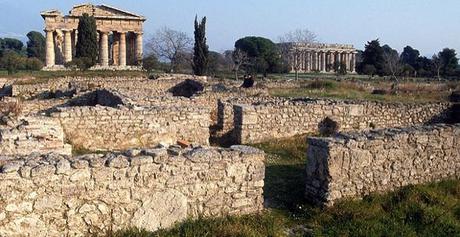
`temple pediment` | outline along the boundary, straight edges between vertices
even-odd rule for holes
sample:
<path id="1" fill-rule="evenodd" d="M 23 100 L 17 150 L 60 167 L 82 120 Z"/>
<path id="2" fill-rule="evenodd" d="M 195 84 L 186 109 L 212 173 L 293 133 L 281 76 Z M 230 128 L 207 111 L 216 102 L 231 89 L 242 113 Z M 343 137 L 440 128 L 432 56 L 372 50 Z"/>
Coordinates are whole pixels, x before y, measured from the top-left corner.
<path id="1" fill-rule="evenodd" d="M 124 19 L 139 20 L 144 21 L 145 19 L 144 17 L 130 12 L 106 5 L 94 5 L 89 3 L 85 4 L 76 5 L 69 11 L 69 15 L 65 17 L 79 17 L 85 13 L 89 15 L 93 16 L 97 18 L 116 19 Z M 41 12 L 42 17 L 64 17 L 58 10 L 49 10 Z"/>
<path id="2" fill-rule="evenodd" d="M 80 16 L 85 13 L 92 15 L 96 17 L 105 18 L 129 18 L 133 19 L 133 18 L 141 20 L 145 18 L 144 17 L 139 15 L 134 14 L 130 12 L 106 5 L 81 4 L 73 7 L 71 11 L 69 13 L 70 16 Z"/>

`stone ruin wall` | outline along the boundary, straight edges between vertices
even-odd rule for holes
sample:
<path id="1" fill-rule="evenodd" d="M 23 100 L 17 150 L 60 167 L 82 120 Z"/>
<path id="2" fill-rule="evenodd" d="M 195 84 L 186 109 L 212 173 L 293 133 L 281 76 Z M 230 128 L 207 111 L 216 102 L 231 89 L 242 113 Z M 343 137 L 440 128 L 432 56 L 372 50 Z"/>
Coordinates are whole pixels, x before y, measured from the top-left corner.
<path id="1" fill-rule="evenodd" d="M 69 89 L 69 86 L 82 90 L 89 90 L 99 88 L 112 89 L 116 89 L 128 91 L 136 90 L 148 94 L 164 94 L 172 87 L 188 79 L 196 80 L 202 82 L 206 82 L 208 78 L 186 75 L 160 75 L 160 78 L 154 80 L 143 77 L 112 77 L 108 78 L 98 77 L 93 78 L 83 77 L 69 77 L 49 79 L 42 82 L 31 83 L 26 80 L 12 81 L 12 96 L 17 97 L 22 97 L 27 99 L 46 94 L 52 91 L 60 90 L 64 91 Z"/>
<path id="2" fill-rule="evenodd" d="M 126 154 L 113 153 L 72 157 L 56 155 L 17 157 L 1 163 L 0 182 L 0 236 L 81 236 L 113 230 L 126 229 L 132 227 L 144 228 L 152 231 L 162 228 L 170 227 L 176 222 L 201 216 L 218 216 L 248 214 L 263 211 L 263 191 L 265 170 L 263 152 L 249 147 L 235 146 L 229 149 L 217 148 L 199 148 L 182 150 L 177 148 L 142 150 L 132 150 Z"/>
<path id="3" fill-rule="evenodd" d="M 142 147 L 151 147 L 161 144 L 174 144 L 179 140 L 183 140 L 194 144 L 209 145 L 209 128 L 210 122 L 209 113 L 209 109 L 197 107 L 150 107 L 148 108 L 140 107 L 133 109 L 122 107 L 117 108 L 97 106 L 66 107 L 58 108 L 58 111 L 51 113 L 51 116 L 59 120 L 63 128 L 66 135 L 66 139 L 76 148 L 83 148 L 91 150 L 121 150 L 129 148 Z"/>
<path id="4" fill-rule="evenodd" d="M 0 156 L 25 155 L 35 152 L 43 154 L 52 152 L 60 154 L 70 155 L 72 148 L 70 145 L 65 143 L 64 136 L 64 132 L 58 120 L 51 118 L 38 116 L 28 117 L 11 118 L 3 117 L 1 123 L 7 123 L 4 125 L 0 125 Z"/>
<path id="5" fill-rule="evenodd" d="M 351 101 L 331 100 L 297 99 L 292 99 L 283 101 L 274 101 L 252 105 L 234 105 L 234 118 L 235 134 L 237 141 L 242 144 L 255 143 L 266 141 L 272 139 L 292 137 L 299 134 L 318 133 L 320 123 L 328 116 L 339 123 L 340 129 L 342 131 L 367 130 L 377 128 L 404 127 L 419 124 L 436 123 L 446 121 L 449 117 L 451 104 L 447 103 L 426 103 L 422 104 L 390 103 L 359 101 L 355 102 Z"/>
<path id="6" fill-rule="evenodd" d="M 431 126 L 420 126 L 397 129 L 385 129 L 362 133 L 343 134 L 332 138 L 308 138 L 306 193 L 307 198 L 316 202 L 331 205 L 340 198 L 346 198 L 361 197 L 372 192 L 390 191 L 405 185 L 427 183 L 449 178 L 460 178 L 460 124 L 452 125 L 439 124 Z"/>

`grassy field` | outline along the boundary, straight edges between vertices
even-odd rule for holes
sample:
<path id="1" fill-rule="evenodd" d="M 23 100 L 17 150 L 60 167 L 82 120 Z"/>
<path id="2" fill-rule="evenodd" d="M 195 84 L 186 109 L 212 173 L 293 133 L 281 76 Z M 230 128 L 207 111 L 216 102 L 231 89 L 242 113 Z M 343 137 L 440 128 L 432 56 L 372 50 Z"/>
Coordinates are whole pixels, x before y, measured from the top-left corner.
<path id="1" fill-rule="evenodd" d="M 409 186 L 384 195 L 370 195 L 361 200 L 345 200 L 330 208 L 321 208 L 310 205 L 303 197 L 303 193 L 305 158 L 305 144 L 303 136 L 290 139 L 255 145 L 267 152 L 266 182 L 264 190 L 264 195 L 266 199 L 266 211 L 260 214 L 239 217 L 207 218 L 186 221 L 169 230 L 163 230 L 152 233 L 139 230 L 127 230 L 106 235 L 113 237 L 182 236 L 249 236 L 253 237 L 272 236 L 447 236 L 460 236 L 460 180 L 451 180 L 425 185 Z"/>
<path id="2" fill-rule="evenodd" d="M 453 90 L 460 90 L 460 82 L 427 83 L 425 82 L 402 82 L 392 89 L 392 83 L 385 81 L 371 81 L 373 82 L 355 80 L 351 81 L 347 80 L 339 81 L 327 79 L 312 80 L 300 82 L 300 88 L 273 88 L 268 91 L 272 96 L 291 97 L 333 98 L 377 101 L 400 102 L 445 102 L 449 100 L 449 96 Z M 373 93 L 374 90 L 380 90 L 380 93 Z"/>

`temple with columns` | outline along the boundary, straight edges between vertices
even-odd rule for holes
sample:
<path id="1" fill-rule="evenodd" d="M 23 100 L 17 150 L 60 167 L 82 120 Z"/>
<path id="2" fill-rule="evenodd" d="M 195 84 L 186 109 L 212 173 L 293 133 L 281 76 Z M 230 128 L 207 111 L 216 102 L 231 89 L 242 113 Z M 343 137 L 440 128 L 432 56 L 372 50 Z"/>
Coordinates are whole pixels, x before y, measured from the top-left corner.
<path id="1" fill-rule="evenodd" d="M 44 70 L 58 70 L 65 69 L 64 64 L 73 60 L 75 56 L 75 50 L 78 39 L 78 34 L 77 30 L 78 26 L 79 18 L 85 13 L 95 18 L 99 42 L 99 54 L 98 58 L 99 62 L 94 68 L 95 69 L 125 70 L 130 69 L 140 69 L 142 64 L 143 50 L 143 24 L 146 19 L 142 16 L 138 15 L 106 5 L 81 4 L 73 7 L 69 14 L 64 16 L 57 10 L 42 11 L 41 15 L 44 19 L 45 23 L 46 41 L 46 64 Z"/>
<path id="2" fill-rule="evenodd" d="M 292 43 L 284 43 L 280 44 L 288 53 L 287 59 L 291 72 L 312 72 L 333 73 L 337 69 L 337 65 L 345 67 L 348 73 L 355 73 L 356 63 L 356 51 L 353 45 L 339 44 L 306 43 L 298 43 L 294 42 Z"/>

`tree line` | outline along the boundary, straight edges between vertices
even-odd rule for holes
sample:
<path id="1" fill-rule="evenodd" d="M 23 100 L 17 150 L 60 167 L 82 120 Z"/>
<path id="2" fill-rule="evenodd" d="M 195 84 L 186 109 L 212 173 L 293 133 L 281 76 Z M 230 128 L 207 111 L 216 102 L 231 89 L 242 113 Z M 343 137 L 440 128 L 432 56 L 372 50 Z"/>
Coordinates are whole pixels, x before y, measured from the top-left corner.
<path id="1" fill-rule="evenodd" d="M 12 38 L 0 38 L 0 69 L 7 70 L 9 74 L 15 73 L 19 70 L 39 70 L 43 67 L 45 58 L 45 39 L 43 35 L 39 32 L 34 31 L 30 31 L 27 35 L 28 40 L 25 46 L 22 41 Z"/>
<path id="2" fill-rule="evenodd" d="M 401 53 L 387 45 L 380 46 L 380 41 L 378 39 L 367 42 L 364 51 L 358 51 L 357 64 L 357 73 L 368 75 L 388 76 L 396 80 L 400 77 L 430 77 L 439 79 L 444 78 L 460 78 L 459 60 L 454 49 L 446 48 L 429 58 L 420 55 L 419 51 L 410 46 L 406 46 Z"/>

